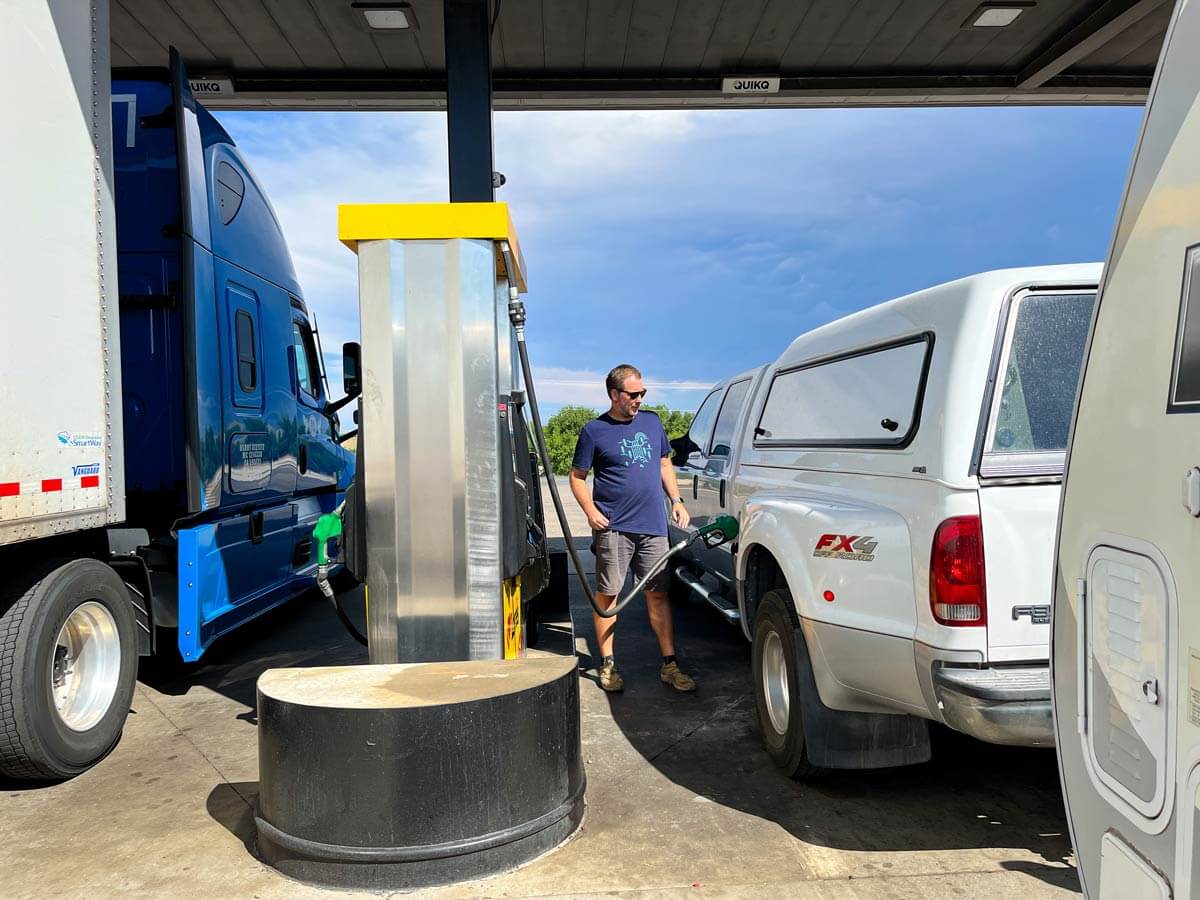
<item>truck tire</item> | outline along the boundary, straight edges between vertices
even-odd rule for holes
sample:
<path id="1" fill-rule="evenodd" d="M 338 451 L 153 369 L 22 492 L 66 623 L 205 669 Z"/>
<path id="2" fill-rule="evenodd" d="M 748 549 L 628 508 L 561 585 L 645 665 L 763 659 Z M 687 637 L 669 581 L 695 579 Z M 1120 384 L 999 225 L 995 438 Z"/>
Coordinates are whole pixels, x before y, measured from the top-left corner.
<path id="1" fill-rule="evenodd" d="M 788 776 L 800 780 L 809 780 L 826 774 L 827 770 L 810 764 L 806 750 L 798 666 L 810 666 L 803 639 L 791 616 L 791 599 L 787 589 L 776 589 L 766 593 L 759 602 L 754 621 L 752 652 L 752 666 L 756 705 L 764 748 L 778 768 Z"/>
<path id="2" fill-rule="evenodd" d="M 80 774 L 106 755 L 120 738 L 135 686 L 138 662 L 136 624 L 125 586 L 112 568 L 91 558 L 50 565 L 15 591 L 7 606 L 0 601 L 0 774 L 19 779 L 60 780 Z"/>

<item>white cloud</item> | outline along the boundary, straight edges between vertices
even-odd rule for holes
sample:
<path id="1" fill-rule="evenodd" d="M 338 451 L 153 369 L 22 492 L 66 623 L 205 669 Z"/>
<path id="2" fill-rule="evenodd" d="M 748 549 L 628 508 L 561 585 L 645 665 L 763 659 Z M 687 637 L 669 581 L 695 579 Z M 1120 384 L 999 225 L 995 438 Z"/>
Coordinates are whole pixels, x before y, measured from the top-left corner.
<path id="1" fill-rule="evenodd" d="M 805 312 L 804 322 L 839 313 L 823 299 L 844 284 L 845 271 L 829 268 L 834 256 L 879 259 L 883 245 L 911 235 L 940 213 L 929 189 L 980 165 L 976 148 L 1012 155 L 1045 136 L 1029 129 L 982 127 L 1013 111 L 861 110 L 669 111 L 503 112 L 495 116 L 496 167 L 509 178 L 497 198 L 510 203 L 531 271 L 532 298 L 539 300 L 539 273 L 555 272 L 559 291 L 579 285 L 590 301 L 578 315 L 601 323 L 606 312 L 595 298 L 637 261 L 642 269 L 621 283 L 623 306 L 652 305 L 663 283 L 695 286 L 695 304 L 678 303 L 681 317 L 727 300 L 728 285 L 754 292 L 779 308 Z M 339 368 L 340 343 L 358 338 L 356 257 L 336 239 L 338 203 L 439 201 L 447 198 L 445 114 L 364 112 L 241 114 L 221 115 L 258 172 L 284 227 L 308 303 L 321 320 L 331 378 Z M 572 367 L 546 370 L 541 394 L 546 403 L 606 404 L 599 367 L 612 358 L 622 336 L 577 334 L 568 342 L 551 329 L 537 331 L 543 359 Z M 664 401 L 693 408 L 703 390 L 684 376 L 730 374 L 719 368 L 727 357 L 714 334 L 697 354 L 660 340 L 661 352 L 638 352 L 647 370 L 655 369 Z"/>

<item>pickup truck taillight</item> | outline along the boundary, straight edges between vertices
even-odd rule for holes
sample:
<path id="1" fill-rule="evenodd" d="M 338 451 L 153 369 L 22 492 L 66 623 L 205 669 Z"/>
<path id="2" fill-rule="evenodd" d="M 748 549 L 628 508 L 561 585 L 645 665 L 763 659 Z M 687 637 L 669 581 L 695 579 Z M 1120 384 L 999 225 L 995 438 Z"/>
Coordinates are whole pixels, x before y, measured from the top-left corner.
<path id="1" fill-rule="evenodd" d="M 986 601 L 985 570 L 981 521 L 978 516 L 958 516 L 943 521 L 938 527 L 933 540 L 930 573 L 930 602 L 934 617 L 939 623 L 949 626 L 986 626 Z"/>

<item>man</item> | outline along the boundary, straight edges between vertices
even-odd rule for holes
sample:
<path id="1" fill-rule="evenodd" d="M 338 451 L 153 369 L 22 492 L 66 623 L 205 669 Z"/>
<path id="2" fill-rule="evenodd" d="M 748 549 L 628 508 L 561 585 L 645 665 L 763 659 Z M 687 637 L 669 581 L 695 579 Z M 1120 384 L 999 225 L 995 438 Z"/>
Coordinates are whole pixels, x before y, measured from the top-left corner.
<path id="1" fill-rule="evenodd" d="M 569 484 L 592 529 L 597 578 L 597 604 L 604 609 L 611 607 L 621 590 L 631 561 L 635 579 L 641 579 L 668 547 L 666 514 L 661 492 L 669 497 L 672 520 L 682 528 L 691 522 L 679 493 L 666 434 L 658 415 L 640 409 L 646 393 L 640 371 L 625 363 L 614 368 L 605 379 L 611 408 L 583 427 L 573 458 Z M 667 587 L 668 572 L 660 572 L 646 584 L 645 594 L 650 620 L 664 658 L 659 678 L 678 691 L 695 691 L 695 681 L 680 670 L 676 660 Z M 598 679 L 603 690 L 614 693 L 623 690 L 623 680 L 615 667 L 613 648 L 616 619 L 592 615 L 602 658 Z M 589 470 L 595 470 L 595 490 L 590 493 L 586 481 Z"/>

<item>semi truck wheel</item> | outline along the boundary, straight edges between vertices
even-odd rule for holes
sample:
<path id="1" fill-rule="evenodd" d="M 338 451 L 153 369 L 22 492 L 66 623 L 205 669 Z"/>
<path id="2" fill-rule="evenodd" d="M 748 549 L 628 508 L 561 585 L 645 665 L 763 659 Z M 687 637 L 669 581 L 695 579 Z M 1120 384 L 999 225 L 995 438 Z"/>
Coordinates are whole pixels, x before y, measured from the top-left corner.
<path id="1" fill-rule="evenodd" d="M 23 779 L 64 779 L 82 773 L 109 752 L 121 734 L 132 697 L 137 671 L 136 624 L 124 584 L 109 566 L 87 558 L 54 566 L 0 603 L 0 774 Z"/>
<path id="2" fill-rule="evenodd" d="M 790 615 L 791 603 L 790 595 L 784 588 L 766 592 L 760 601 L 754 619 L 752 662 L 756 706 L 764 747 L 777 766 L 789 777 L 805 780 L 821 776 L 826 770 L 811 764 L 806 753 L 798 667 L 810 665 L 806 646 Z"/>

